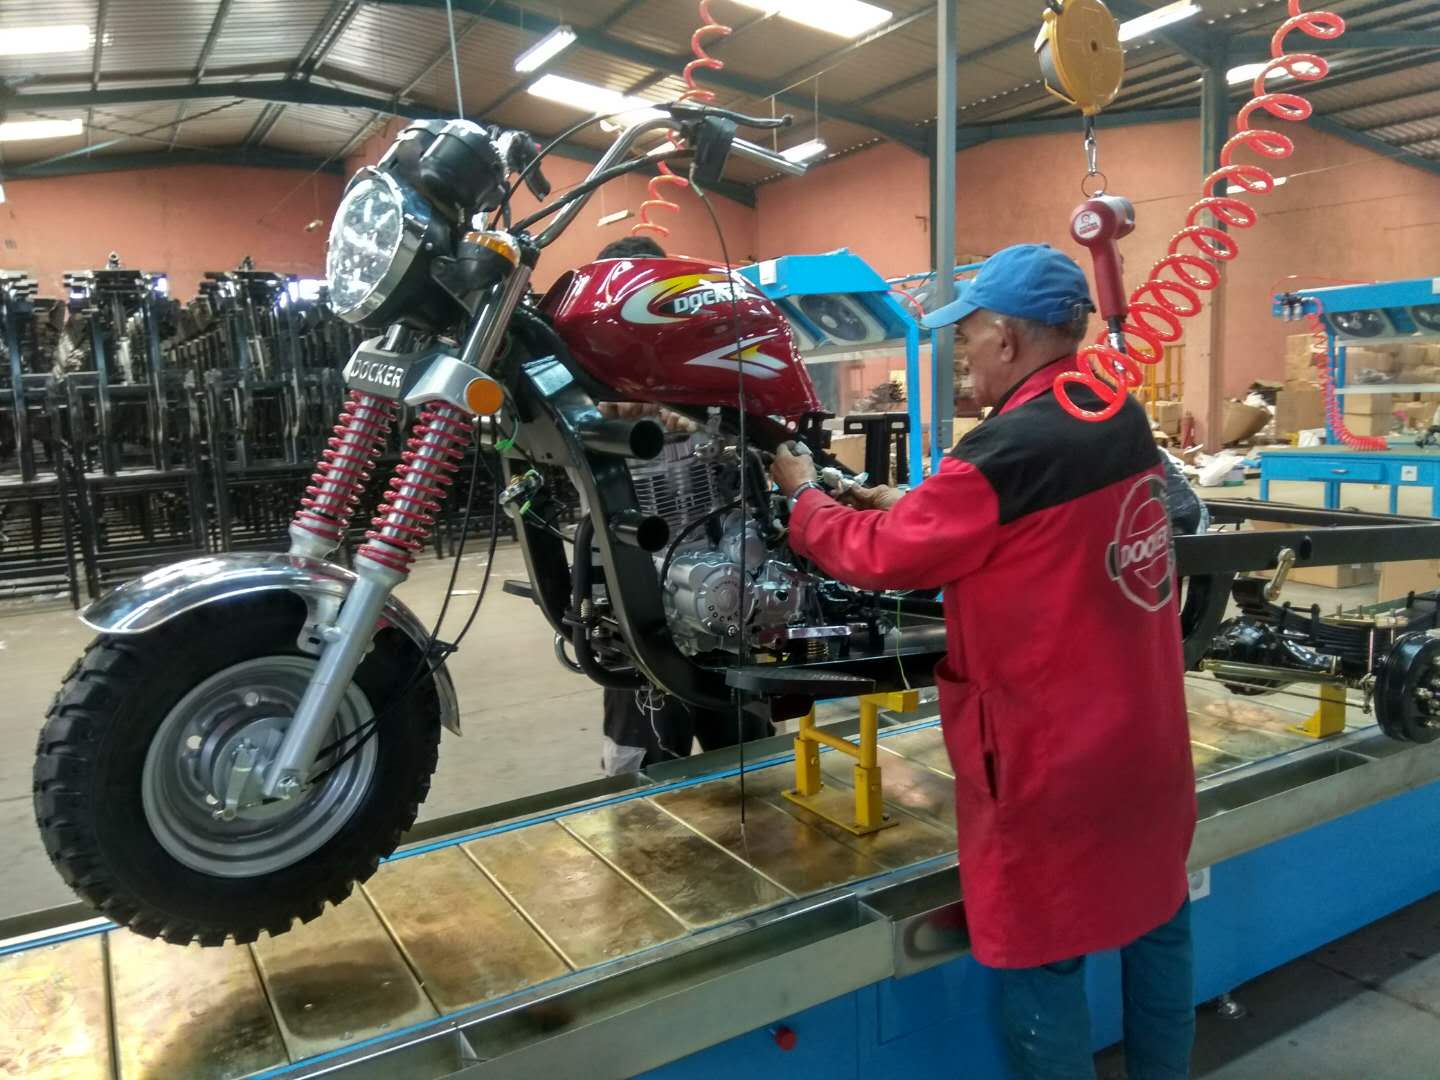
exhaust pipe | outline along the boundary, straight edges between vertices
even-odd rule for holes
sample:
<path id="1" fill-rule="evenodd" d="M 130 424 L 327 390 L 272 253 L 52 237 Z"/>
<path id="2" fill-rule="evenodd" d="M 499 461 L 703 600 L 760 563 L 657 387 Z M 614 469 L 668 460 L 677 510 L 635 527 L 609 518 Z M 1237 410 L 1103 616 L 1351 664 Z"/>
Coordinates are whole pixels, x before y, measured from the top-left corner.
<path id="1" fill-rule="evenodd" d="M 608 528 L 617 540 L 650 553 L 654 553 L 664 548 L 669 540 L 669 526 L 663 517 L 645 515 L 634 509 L 621 512 L 610 519 Z"/>
<path id="2" fill-rule="evenodd" d="M 585 447 L 594 452 L 644 460 L 652 460 L 660 455 L 665 445 L 666 433 L 662 423 L 652 418 L 643 418 L 636 420 L 610 419 L 595 419 L 583 421 L 577 428 L 577 434 Z"/>

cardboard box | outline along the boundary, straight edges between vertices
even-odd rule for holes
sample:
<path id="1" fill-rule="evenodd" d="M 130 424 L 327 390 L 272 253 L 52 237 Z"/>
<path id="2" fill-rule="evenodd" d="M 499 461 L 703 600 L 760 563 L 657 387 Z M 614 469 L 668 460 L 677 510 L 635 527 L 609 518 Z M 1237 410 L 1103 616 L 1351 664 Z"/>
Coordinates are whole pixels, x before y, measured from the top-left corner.
<path id="1" fill-rule="evenodd" d="M 1396 366 L 1396 359 L 1394 353 L 1358 347 L 1346 347 L 1346 369 L 1348 373 L 1366 369 L 1383 372 L 1392 372 Z"/>
<path id="2" fill-rule="evenodd" d="M 830 451 L 833 456 L 853 472 L 863 471 L 865 467 L 866 436 L 858 434 L 850 435 L 835 434 L 831 441 Z"/>
<path id="3" fill-rule="evenodd" d="M 1286 580 L 1296 583 L 1331 588 L 1347 588 L 1352 586 L 1373 584 L 1378 578 L 1376 567 L 1368 562 L 1330 566 L 1301 567 L 1293 568 Z M 1247 526 L 1257 531 L 1273 531 L 1295 529 L 1300 527 L 1284 523 L 1250 520 Z M 1262 571 L 1255 575 L 1268 578 L 1273 576 L 1273 571 Z"/>
<path id="4" fill-rule="evenodd" d="M 1225 402 L 1222 430 L 1222 445 L 1230 445 L 1245 440 L 1255 435 L 1270 422 L 1271 414 L 1268 409 L 1256 406 L 1250 406 L 1238 401 L 1231 400 Z"/>
<path id="5" fill-rule="evenodd" d="M 1277 434 L 1285 435 L 1307 429 L 1325 426 L 1324 393 L 1317 388 L 1288 387 L 1278 393 L 1276 398 L 1275 427 Z"/>
<path id="6" fill-rule="evenodd" d="M 1394 349 L 1395 366 L 1401 369 L 1411 368 L 1431 363 L 1428 359 L 1429 353 L 1427 345 L 1422 343 L 1398 345 Z"/>
<path id="7" fill-rule="evenodd" d="M 1344 412 L 1346 416 L 1390 416 L 1394 410 L 1394 400 L 1391 394 L 1345 394 L 1344 399 Z"/>
<path id="8" fill-rule="evenodd" d="M 1365 349 L 1348 349 L 1347 354 L 1347 372 L 1352 373 L 1362 370 L 1368 370 L 1388 374 L 1396 372 L 1400 367 L 1397 357 L 1394 352 Z"/>
<path id="9" fill-rule="evenodd" d="M 1394 407 L 1395 414 L 1404 418 L 1407 428 L 1423 428 L 1428 427 L 1435 413 L 1435 406 L 1422 400 L 1397 402 Z"/>
<path id="10" fill-rule="evenodd" d="M 1155 421 L 1159 429 L 1166 434 L 1174 437 L 1178 437 L 1183 418 L 1183 407 L 1180 402 L 1172 401 L 1157 401 L 1154 406 Z"/>
<path id="11" fill-rule="evenodd" d="M 1379 585 L 1376 598 L 1380 602 L 1404 598 L 1412 592 L 1421 593 L 1440 589 L 1440 560 L 1417 560 L 1382 564 L 1379 571 Z"/>
<path id="12" fill-rule="evenodd" d="M 1430 384 L 1440 382 L 1440 366 L 1426 363 L 1409 369 L 1404 373 L 1404 383 L 1409 384 Z"/>
<path id="13" fill-rule="evenodd" d="M 1313 336 L 1309 334 L 1289 335 L 1286 340 L 1285 379 L 1286 383 L 1305 383 L 1313 381 L 1314 364 L 1311 359 L 1311 351 L 1314 343 Z"/>
<path id="14" fill-rule="evenodd" d="M 1381 415 L 1358 415 L 1346 413 L 1344 417 L 1344 423 L 1346 427 L 1352 434 L 1366 436 L 1388 436 L 1394 431 L 1395 423 L 1393 415 L 1388 413 Z"/>

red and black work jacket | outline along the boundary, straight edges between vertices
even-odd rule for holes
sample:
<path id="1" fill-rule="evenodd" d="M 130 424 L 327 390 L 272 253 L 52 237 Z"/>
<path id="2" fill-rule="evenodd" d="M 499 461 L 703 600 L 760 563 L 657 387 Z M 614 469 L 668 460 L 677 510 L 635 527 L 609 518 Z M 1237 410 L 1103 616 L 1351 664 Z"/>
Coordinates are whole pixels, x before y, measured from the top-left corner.
<path id="1" fill-rule="evenodd" d="M 1132 400 L 1113 418 L 1095 424 L 1070 417 L 1050 391 L 1054 375 L 1075 365 L 1070 357 L 1035 372 L 955 447 L 940 469 L 887 512 L 855 511 L 810 490 L 798 500 L 790 522 L 792 547 L 839 580 L 870 589 L 943 589 L 948 653 L 936 671 L 945 739 L 956 778 L 958 850 L 966 917 L 975 957 L 990 967 L 1031 967 L 1127 944 L 1174 916 L 1187 891 L 1185 865 L 1195 823 L 1194 777 L 1189 741 L 1173 554 L 1161 464 L 1144 410 Z"/>

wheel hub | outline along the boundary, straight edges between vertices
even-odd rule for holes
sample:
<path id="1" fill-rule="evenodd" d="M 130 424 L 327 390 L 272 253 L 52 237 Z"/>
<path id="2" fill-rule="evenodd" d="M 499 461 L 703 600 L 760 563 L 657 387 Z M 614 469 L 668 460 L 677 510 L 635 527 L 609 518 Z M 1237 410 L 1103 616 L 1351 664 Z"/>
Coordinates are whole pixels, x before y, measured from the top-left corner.
<path id="1" fill-rule="evenodd" d="M 1397 638 L 1377 671 L 1375 698 L 1377 717 L 1382 728 L 1388 736 L 1407 742 L 1428 743 L 1440 737 L 1440 638 L 1431 637 L 1428 633 L 1410 633 Z"/>
<path id="2" fill-rule="evenodd" d="M 190 868 L 222 877 L 252 877 L 278 870 L 305 857 L 335 835 L 362 801 L 376 769 L 377 749 L 373 739 L 306 788 L 285 799 L 265 800 L 259 788 L 314 670 L 313 658 L 277 655 L 244 662 L 210 676 L 177 703 L 161 722 L 148 749 L 142 780 L 142 802 L 151 832 L 168 853 Z M 346 692 L 326 742 L 356 734 L 372 714 L 364 694 L 353 684 Z"/>

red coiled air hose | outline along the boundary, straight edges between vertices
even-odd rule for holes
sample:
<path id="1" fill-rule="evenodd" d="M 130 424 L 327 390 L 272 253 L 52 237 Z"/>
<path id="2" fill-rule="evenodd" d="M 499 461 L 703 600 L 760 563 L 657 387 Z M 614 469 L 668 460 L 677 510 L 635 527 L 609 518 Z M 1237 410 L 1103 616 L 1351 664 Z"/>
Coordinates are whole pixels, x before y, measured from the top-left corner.
<path id="1" fill-rule="evenodd" d="M 720 71 L 726 66 L 723 61 L 708 54 L 703 46 L 706 38 L 726 38 L 734 31 L 713 18 L 709 10 L 709 0 L 699 0 L 699 14 L 702 24 L 693 32 L 690 43 L 694 58 L 683 68 L 683 77 L 687 88 L 677 101 L 697 101 L 707 104 L 715 99 L 714 93 L 698 85 L 695 72 L 700 69 Z M 688 180 L 674 173 L 665 161 L 658 166 L 659 175 L 653 178 L 648 185 L 649 199 L 642 203 L 639 211 L 640 221 L 630 229 L 631 235 L 650 232 L 667 238 L 671 231 L 665 226 L 650 220 L 651 210 L 664 209 L 679 213 L 680 205 L 664 197 L 664 189 L 669 186 L 679 189 L 689 188 Z M 678 145 L 680 138 L 679 133 L 672 130 L 670 134 L 671 141 Z"/>
<path id="2" fill-rule="evenodd" d="M 1319 40 L 1333 40 L 1344 33 L 1345 23 L 1339 15 L 1325 11 L 1303 12 L 1300 0 L 1288 0 L 1288 17 L 1271 38 L 1271 58 L 1253 82 L 1253 97 L 1239 112 L 1236 134 L 1227 141 L 1220 154 L 1221 166 L 1204 180 L 1204 197 L 1189 209 L 1184 227 L 1171 238 L 1166 255 L 1155 264 L 1146 280 L 1131 293 L 1124 331 L 1128 352 L 1120 352 L 1105 341 L 1108 330 L 1078 355 L 1080 370 L 1061 373 L 1054 382 L 1054 391 L 1063 408 L 1078 419 L 1098 422 L 1116 414 L 1130 391 L 1143 383 L 1141 364 L 1156 364 L 1163 358 L 1164 346 L 1181 338 L 1181 320 L 1196 315 L 1202 308 L 1202 294 L 1220 285 L 1222 264 L 1238 256 L 1238 241 L 1222 229 L 1198 223 L 1204 212 L 1231 228 L 1251 228 L 1259 218 L 1256 209 L 1238 197 L 1215 194 L 1221 182 L 1230 182 L 1247 194 L 1265 194 L 1275 190 L 1275 175 L 1257 164 L 1234 164 L 1234 153 L 1244 146 L 1266 159 L 1284 159 L 1295 151 L 1293 140 L 1277 131 L 1249 126 L 1259 110 L 1281 121 L 1300 122 L 1312 115 L 1311 103 L 1295 94 L 1266 92 L 1266 79 L 1281 71 L 1300 81 L 1316 81 L 1328 74 L 1329 64 L 1316 53 L 1284 53 L 1285 39 L 1295 29 Z M 1071 399 L 1071 386 L 1085 386 L 1104 403 L 1100 409 L 1088 409 Z M 1333 391 L 1326 400 L 1333 405 Z"/>
<path id="3" fill-rule="evenodd" d="M 1325 359 L 1317 365 L 1324 401 L 1324 405 L 1329 426 L 1341 443 L 1354 449 L 1365 451 L 1383 451 L 1389 449 L 1388 441 L 1385 437 L 1363 436 L 1354 434 L 1346 427 L 1336 393 L 1328 359 L 1329 340 L 1322 317 L 1323 307 L 1318 300 L 1311 298 L 1316 306 L 1316 312 L 1306 312 L 1306 318 L 1312 332 L 1312 360 L 1317 352 L 1324 354 Z"/>

